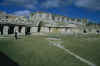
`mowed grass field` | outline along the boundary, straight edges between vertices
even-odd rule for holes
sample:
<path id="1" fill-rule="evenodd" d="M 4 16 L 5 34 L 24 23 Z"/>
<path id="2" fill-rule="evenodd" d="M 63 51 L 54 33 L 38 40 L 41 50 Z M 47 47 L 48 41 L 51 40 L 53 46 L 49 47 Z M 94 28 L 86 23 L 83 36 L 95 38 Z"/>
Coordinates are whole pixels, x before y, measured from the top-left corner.
<path id="1" fill-rule="evenodd" d="M 63 36 L 62 39 L 64 42 L 63 43 L 64 47 L 68 49 L 78 55 L 88 60 L 89 61 L 90 61 L 98 66 L 100 66 L 100 35 L 84 35 L 82 36 L 75 36 L 77 37 L 73 36 L 75 37 L 71 36 Z"/>
<path id="2" fill-rule="evenodd" d="M 0 40 L 0 52 L 2 52 L 6 54 L 10 58 L 14 61 L 18 63 L 19 65 L 20 66 L 90 66 L 88 65 L 87 64 L 82 62 L 78 59 L 77 59 L 69 54 L 63 50 L 54 46 L 50 46 L 47 44 L 49 44 L 48 40 L 45 39 L 48 38 L 48 36 L 28 36 L 26 37 L 25 37 L 21 39 L 16 40 L 12 39 L 6 40 Z M 66 48 L 80 56 L 85 58 L 85 59 L 89 60 L 94 63 L 98 66 L 100 66 L 100 52 L 99 54 L 100 48 L 100 39 L 96 39 L 95 40 L 91 38 L 95 38 L 96 36 L 88 36 L 92 39 L 90 39 L 86 36 L 79 37 L 67 36 L 63 36 L 59 35 L 61 36 L 56 36 L 54 37 L 61 38 L 63 42 L 63 44 L 65 47 Z M 50 35 L 49 34 L 49 38 L 51 36 L 52 38 L 52 35 Z M 99 36 L 97 36 L 97 38 L 99 38 Z"/>

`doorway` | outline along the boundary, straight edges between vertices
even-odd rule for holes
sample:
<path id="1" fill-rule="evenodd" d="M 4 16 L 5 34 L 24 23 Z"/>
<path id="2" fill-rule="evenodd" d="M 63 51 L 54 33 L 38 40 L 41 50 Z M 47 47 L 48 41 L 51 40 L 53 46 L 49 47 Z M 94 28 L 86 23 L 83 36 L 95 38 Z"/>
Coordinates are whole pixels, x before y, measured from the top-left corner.
<path id="1" fill-rule="evenodd" d="M 38 25 L 38 32 L 42 31 L 41 30 L 41 27 L 44 26 L 43 22 L 40 22 Z"/>
<path id="2" fill-rule="evenodd" d="M 1 24 L 0 25 L 0 30 L 2 36 L 3 34 L 3 26 L 5 25 Z"/>
<path id="3" fill-rule="evenodd" d="M 30 27 L 26 27 L 25 32 L 26 35 L 30 35 Z"/>
<path id="4" fill-rule="evenodd" d="M 14 34 L 14 25 L 9 25 L 8 34 Z"/>

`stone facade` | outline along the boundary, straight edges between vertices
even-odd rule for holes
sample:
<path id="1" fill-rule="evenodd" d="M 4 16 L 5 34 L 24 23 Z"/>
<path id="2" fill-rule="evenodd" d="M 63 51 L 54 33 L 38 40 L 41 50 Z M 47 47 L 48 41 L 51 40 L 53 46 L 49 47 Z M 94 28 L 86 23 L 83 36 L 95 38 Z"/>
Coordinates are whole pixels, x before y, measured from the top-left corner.
<path id="1" fill-rule="evenodd" d="M 21 30 L 21 34 L 24 35 L 25 35 L 25 27 L 23 26 Z"/>
<path id="2" fill-rule="evenodd" d="M 0 12 L 0 34 L 2 35 L 15 34 L 13 33 L 18 32 L 19 35 L 26 35 L 24 34 L 28 32 L 25 32 L 29 29 L 26 29 L 28 25 L 30 28 L 32 25 L 32 23 L 24 16 L 17 16 L 9 15 L 3 12 Z"/>
<path id="3" fill-rule="evenodd" d="M 8 26 L 4 26 L 3 29 L 3 33 L 6 37 L 8 35 L 8 31 L 9 27 Z"/>
<path id="4" fill-rule="evenodd" d="M 9 15 L 5 13 L 0 12 L 0 34 L 6 35 L 11 34 L 15 34 L 13 33 L 17 32 L 21 35 L 32 34 L 32 33 L 41 32 L 46 32 L 44 33 L 53 32 L 60 32 L 64 33 L 62 32 L 69 33 L 75 33 L 82 32 L 82 30 L 86 28 L 86 23 L 89 21 L 85 19 L 69 18 L 64 16 L 50 14 L 50 13 L 39 12 L 33 13 L 28 17 L 30 18 L 28 18 L 24 16 L 17 16 Z M 92 29 L 91 33 L 92 32 L 96 31 L 96 29 Z M 87 30 L 88 32 L 88 29 Z"/>
<path id="5" fill-rule="evenodd" d="M 41 22 L 43 23 L 41 27 L 41 31 L 40 32 L 56 32 L 57 31 L 57 32 L 66 32 L 65 28 L 68 28 L 71 27 L 71 28 L 75 28 L 77 26 L 77 27 L 82 26 L 82 19 L 80 19 L 80 22 L 79 19 L 72 19 L 64 16 L 54 15 L 49 13 L 44 13 L 44 12 L 37 12 L 37 13 L 33 13 L 33 14 L 31 14 L 31 16 L 30 16 L 30 20 L 34 24 L 34 27 L 38 27 Z M 76 25 L 76 26 L 71 26 L 71 24 Z M 63 29 L 62 27 L 64 27 Z M 49 29 L 50 27 L 51 29 Z M 38 28 L 37 29 L 38 30 Z M 70 26 L 69 26 L 70 25 Z"/>

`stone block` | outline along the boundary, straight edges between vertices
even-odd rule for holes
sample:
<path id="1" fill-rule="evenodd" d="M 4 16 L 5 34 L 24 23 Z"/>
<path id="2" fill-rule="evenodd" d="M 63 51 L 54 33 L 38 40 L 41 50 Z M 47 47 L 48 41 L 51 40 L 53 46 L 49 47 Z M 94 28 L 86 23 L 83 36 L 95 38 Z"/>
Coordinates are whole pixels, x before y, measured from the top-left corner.
<path id="1" fill-rule="evenodd" d="M 17 32 L 19 33 L 19 26 L 15 26 L 14 29 L 14 33 Z"/>
<path id="2" fill-rule="evenodd" d="M 6 35 L 7 37 L 8 33 L 9 26 L 4 26 L 3 31 L 3 35 Z"/>
<path id="3" fill-rule="evenodd" d="M 21 30 L 21 34 L 24 35 L 25 35 L 25 27 L 22 27 Z"/>
<path id="4" fill-rule="evenodd" d="M 33 33 L 38 31 L 38 27 L 31 27 L 30 32 Z"/>
<path id="5" fill-rule="evenodd" d="M 49 32 L 49 28 L 47 27 L 41 27 L 41 31 L 39 32 Z"/>

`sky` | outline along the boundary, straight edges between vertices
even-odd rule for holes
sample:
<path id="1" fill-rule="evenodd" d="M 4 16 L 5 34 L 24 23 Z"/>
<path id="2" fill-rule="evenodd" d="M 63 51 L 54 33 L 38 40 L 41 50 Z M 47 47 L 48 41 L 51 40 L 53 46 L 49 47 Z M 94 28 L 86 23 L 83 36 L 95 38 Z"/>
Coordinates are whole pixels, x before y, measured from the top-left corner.
<path id="1" fill-rule="evenodd" d="M 19 16 L 29 16 L 30 13 L 40 11 L 49 13 L 56 14 L 69 17 L 72 18 L 85 18 L 89 20 L 89 21 L 93 21 L 100 24 L 100 0 L 0 0 L 0 11 L 3 11 L 9 14 L 11 14 Z"/>

